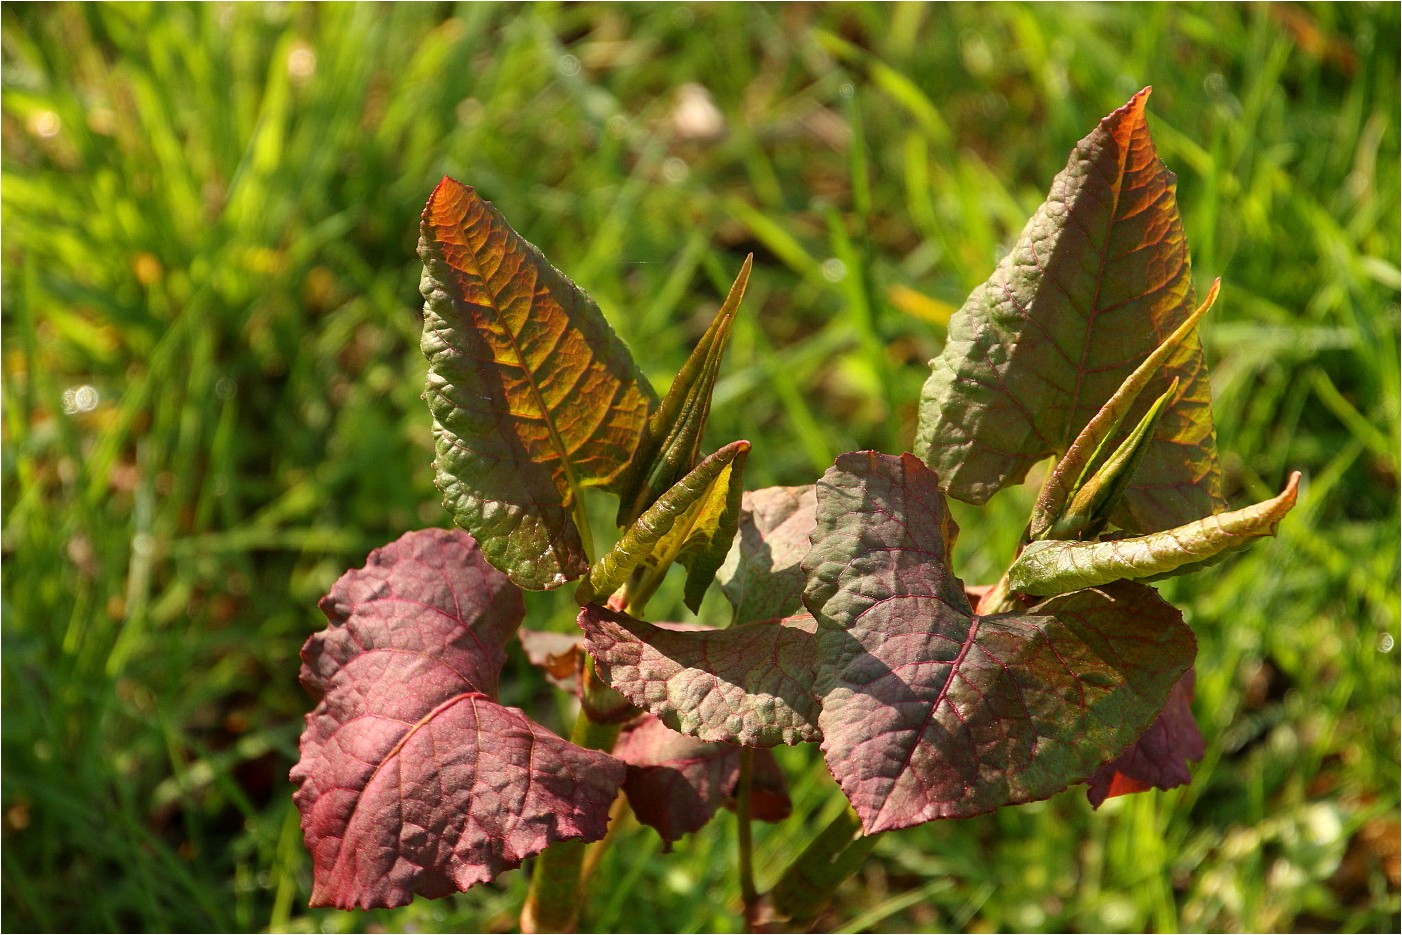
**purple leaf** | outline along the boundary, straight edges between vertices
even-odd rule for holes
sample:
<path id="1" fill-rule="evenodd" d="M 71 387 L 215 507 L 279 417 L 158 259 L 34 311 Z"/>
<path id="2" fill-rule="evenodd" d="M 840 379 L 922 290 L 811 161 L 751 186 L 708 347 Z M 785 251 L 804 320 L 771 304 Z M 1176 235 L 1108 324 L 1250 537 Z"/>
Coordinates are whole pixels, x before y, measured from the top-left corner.
<path id="1" fill-rule="evenodd" d="M 819 740 L 816 723 L 819 703 L 813 689 L 815 663 L 814 621 L 808 615 L 717 630 L 664 628 L 597 605 L 582 607 L 578 620 L 587 637 L 587 647 L 605 681 L 634 704 L 658 716 L 669 728 L 701 739 L 761 747 Z"/>
<path id="2" fill-rule="evenodd" d="M 1161 711 L 1169 690 L 1194 657 L 1195 640 L 1177 612 L 1148 588 L 1126 582 L 1056 597 L 1023 613 L 975 616 L 948 559 L 958 529 L 948 514 L 936 477 L 916 457 L 859 452 L 841 456 L 817 486 L 818 510 L 811 552 L 803 565 L 810 578 L 804 601 L 818 622 L 817 692 L 823 699 L 819 720 L 827 764 L 861 818 L 866 833 L 909 827 L 935 818 L 974 816 L 1010 804 L 1039 800 L 1078 782 L 1130 745 Z"/>
<path id="3" fill-rule="evenodd" d="M 628 764 L 624 788 L 637 819 L 657 830 L 669 848 L 673 842 L 705 825 L 720 806 L 733 798 L 739 775 L 739 747 L 727 744 L 701 741 L 673 731 L 654 717 L 646 716 L 625 730 L 614 747 L 614 754 Z M 752 806 L 752 814 L 767 820 L 786 814 L 788 801 L 781 772 L 768 751 L 755 751 L 755 775 L 762 792 L 760 810 Z"/>
<path id="4" fill-rule="evenodd" d="M 610 805 L 623 778 L 624 766 L 609 756 L 575 747 L 494 698 L 506 644 L 524 614 L 522 594 L 487 563 L 472 538 L 459 531 L 429 530 L 414 532 L 370 554 L 365 568 L 345 573 L 320 604 L 331 624 L 303 647 L 302 683 L 319 703 L 307 717 L 299 762 L 291 772 L 304 835 L 315 865 L 311 905 L 372 908 L 405 905 L 416 895 L 438 897 L 490 880 L 558 840 L 603 837 Z"/>
<path id="5" fill-rule="evenodd" d="M 1198 762 L 1205 754 L 1205 744 L 1190 707 L 1195 685 L 1195 671 L 1189 668 L 1170 691 L 1168 701 L 1159 717 L 1134 744 L 1113 761 L 1102 766 L 1091 777 L 1087 794 L 1093 807 L 1098 808 L 1106 799 L 1156 788 L 1166 790 L 1192 782 L 1187 762 Z"/>

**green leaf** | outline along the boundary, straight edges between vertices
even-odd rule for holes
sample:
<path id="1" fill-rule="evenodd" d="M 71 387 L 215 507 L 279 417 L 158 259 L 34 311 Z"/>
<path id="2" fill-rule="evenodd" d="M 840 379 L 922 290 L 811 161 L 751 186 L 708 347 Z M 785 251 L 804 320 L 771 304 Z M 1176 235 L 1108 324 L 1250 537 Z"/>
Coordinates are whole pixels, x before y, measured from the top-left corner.
<path id="1" fill-rule="evenodd" d="M 1083 535 L 1089 528 L 1088 503 L 1066 507 L 1067 501 L 1086 495 L 1086 486 L 1094 475 L 1106 475 L 1095 487 L 1106 491 L 1098 501 L 1104 516 L 1095 517 L 1099 522 L 1108 519 L 1109 509 L 1122 494 L 1146 447 L 1142 442 L 1151 437 L 1164 407 L 1177 393 L 1182 383 L 1176 376 L 1111 459 L 1118 464 L 1111 474 L 1117 478 L 1113 493 L 1104 484 L 1111 477 L 1102 470 L 1102 456 L 1143 389 L 1176 351 L 1195 333 L 1197 324 L 1214 305 L 1220 286 L 1220 278 L 1212 283 L 1208 295 L 1195 311 L 1127 377 L 1124 382 L 1086 425 L 1050 473 L 1040 493 L 1029 524 L 1028 540 L 1036 540 L 1051 537 L 1064 539 L 1093 537 L 1099 530 Z M 1080 515 L 1085 515 L 1085 527 L 1076 527 Z"/>
<path id="2" fill-rule="evenodd" d="M 816 501 L 813 485 L 799 487 L 774 487 L 744 492 L 734 548 L 716 575 L 723 592 L 734 608 L 733 625 L 787 617 L 802 612 L 802 594 L 807 581 L 799 564 L 808 552 L 814 523 Z"/>
<path id="3" fill-rule="evenodd" d="M 1094 473 L 1077 484 L 1063 514 L 1053 525 L 1049 536 L 1060 539 L 1083 539 L 1096 537 L 1103 530 L 1113 509 L 1118 503 L 1131 480 L 1162 414 L 1180 386 L 1176 377 L 1166 392 L 1156 400 L 1134 429 L 1114 451 L 1105 456 L 1099 450 L 1086 469 L 1094 468 Z"/>
<path id="4" fill-rule="evenodd" d="M 1034 462 L 1066 452 L 1080 431 L 1146 357 L 1180 326 L 1195 308 L 1187 247 L 1176 203 L 1175 180 L 1158 159 L 1145 118 L 1147 88 L 1101 122 L 1077 147 L 1012 251 L 952 319 L 948 341 L 923 390 L 915 450 L 938 473 L 949 495 L 980 504 L 1001 488 L 1020 481 Z M 1125 424 L 1135 425 L 1150 401 L 1162 395 L 1174 377 L 1181 381 L 1181 392 L 1164 413 L 1113 522 L 1134 535 L 1175 526 L 1221 509 L 1220 474 L 1210 410 L 1210 388 L 1198 338 L 1186 338 L 1160 367 Z"/>
<path id="5" fill-rule="evenodd" d="M 630 595 L 630 606 L 640 613 L 672 561 L 679 561 L 688 568 L 687 604 L 697 603 L 726 555 L 735 534 L 741 498 L 741 474 L 750 445 L 748 441 L 735 441 L 707 457 L 663 495 L 637 519 L 612 548 L 594 564 L 576 590 L 576 599 L 581 605 L 605 599 L 620 587 L 637 570 L 642 569 L 647 574 Z"/>
<path id="6" fill-rule="evenodd" d="M 697 463 L 701 448 L 703 431 L 709 414 L 713 390 L 733 322 L 747 285 L 753 262 L 752 253 L 746 259 L 721 308 L 674 379 L 660 406 L 648 420 L 635 457 L 619 480 L 620 501 L 617 524 L 625 528 Z"/>
<path id="7" fill-rule="evenodd" d="M 1215 515 L 1173 529 L 1136 538 L 1090 542 L 1045 540 L 1029 544 L 1008 571 L 1009 586 L 1013 591 L 1039 596 L 1059 594 L 1125 579 L 1146 579 L 1186 573 L 1226 552 L 1246 546 L 1253 539 L 1274 534 L 1276 525 L 1295 505 L 1300 474 L 1295 472 L 1279 496 L 1239 510 Z"/>
<path id="8" fill-rule="evenodd" d="M 656 397 L 592 300 L 510 227 L 500 213 L 472 189 L 445 176 L 430 198 L 421 217 L 419 253 L 425 267 L 420 287 L 426 301 L 422 349 L 429 363 L 426 397 L 434 422 L 436 480 L 453 520 L 474 535 L 487 559 L 523 588 L 551 589 L 586 572 L 588 531 L 576 525 L 581 488 L 596 484 L 615 491 L 617 479 L 632 457 Z"/>

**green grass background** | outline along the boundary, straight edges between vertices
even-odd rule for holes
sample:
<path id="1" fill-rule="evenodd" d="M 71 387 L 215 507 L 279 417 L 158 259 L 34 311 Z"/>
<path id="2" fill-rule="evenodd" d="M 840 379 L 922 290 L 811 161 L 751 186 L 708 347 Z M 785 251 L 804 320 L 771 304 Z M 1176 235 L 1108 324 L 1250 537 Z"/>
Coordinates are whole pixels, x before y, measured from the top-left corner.
<path id="1" fill-rule="evenodd" d="M 1079 789 L 1034 805 L 888 835 L 818 924 L 839 931 L 1397 930 L 1398 925 L 1399 5 L 1389 5 L 1203 5 L 6 5 L 3 10 L 3 109 L 3 923 L 6 930 L 503 930 L 513 926 L 525 875 L 390 914 L 308 911 L 309 871 L 286 778 L 308 701 L 296 683 L 299 645 L 322 622 L 314 603 L 342 571 L 405 530 L 448 522 L 434 495 L 418 333 L 416 214 L 444 172 L 476 185 L 600 303 L 657 385 L 664 387 L 749 251 L 758 261 L 717 394 L 708 440 L 752 439 L 748 486 L 810 482 L 843 450 L 908 446 L 918 392 L 948 316 L 1015 238 L 1078 138 L 1145 83 L 1159 152 L 1174 171 L 1199 285 L 1222 275 L 1223 295 L 1203 330 L 1230 493 L 1237 506 L 1272 494 L 1294 468 L 1307 479 L 1280 536 L 1194 578 L 1165 585 L 1201 637 L 1197 713 L 1209 746 L 1189 788 L 1113 801 L 1094 814 Z M 602 931 L 737 931 L 733 819 L 726 815 L 663 857 L 655 834 L 628 824 L 603 861 L 584 925 Z M 780 751 L 794 781 L 795 817 L 758 833 L 762 886 L 842 803 L 812 748 Z M 1029 502 L 1023 489 L 960 516 L 959 570 L 970 581 L 990 580 L 1009 557 Z M 720 140 L 685 139 L 674 123 L 680 87 L 705 86 L 727 124 Z M 505 697 L 560 725 L 566 712 L 514 658 Z M 569 626 L 567 600 L 533 601 L 537 625 Z"/>

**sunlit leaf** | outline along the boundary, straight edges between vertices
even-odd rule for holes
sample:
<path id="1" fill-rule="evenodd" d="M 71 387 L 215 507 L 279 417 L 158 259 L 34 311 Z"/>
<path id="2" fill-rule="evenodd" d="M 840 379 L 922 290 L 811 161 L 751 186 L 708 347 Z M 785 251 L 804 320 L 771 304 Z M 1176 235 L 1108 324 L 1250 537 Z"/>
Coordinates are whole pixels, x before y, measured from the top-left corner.
<path id="1" fill-rule="evenodd" d="M 1159 417 L 1182 388 L 1177 376 L 1143 416 L 1133 432 L 1115 449 L 1112 445 L 1124 420 L 1150 382 L 1187 341 L 1196 339 L 1196 326 L 1212 307 L 1220 290 L 1220 280 L 1215 280 L 1203 302 L 1132 372 L 1079 433 L 1065 454 L 1060 457 L 1045 481 L 1028 524 L 1027 539 L 1060 538 L 1091 538 L 1099 532 L 1087 533 L 1093 523 L 1101 528 L 1127 487 L 1157 429 Z M 1092 509 L 1086 501 L 1089 497 L 1099 500 Z"/>
<path id="2" fill-rule="evenodd" d="M 1195 671 L 1190 668 L 1173 687 L 1163 710 L 1156 720 L 1133 745 L 1113 761 L 1102 766 L 1091 777 L 1087 794 L 1092 807 L 1098 808 L 1108 798 L 1145 791 L 1152 788 L 1169 789 L 1192 782 L 1187 763 L 1199 761 L 1205 753 L 1205 743 L 1190 708 L 1195 684 Z"/>
<path id="3" fill-rule="evenodd" d="M 617 521 L 620 528 L 628 526 L 693 467 L 699 459 L 704 429 L 709 414 L 713 390 L 733 322 L 748 282 L 753 260 L 752 255 L 747 257 L 720 310 L 677 374 L 658 408 L 647 421 L 637 453 L 619 480 L 620 503 Z"/>
<path id="4" fill-rule="evenodd" d="M 1169 690 L 1194 657 L 1195 641 L 1180 614 L 1148 588 L 1127 582 L 1054 598 L 1023 612 L 976 617 L 948 560 L 957 532 L 934 475 L 916 457 L 859 452 L 841 456 L 817 486 L 818 507 L 812 549 L 803 564 L 810 578 L 804 601 L 818 623 L 817 692 L 822 699 L 819 720 L 827 764 L 870 833 L 901 828 L 940 818 L 973 816 L 1006 805 L 1042 799 L 1084 779 L 1131 744 L 1162 710 Z"/>
<path id="5" fill-rule="evenodd" d="M 1023 477 L 1034 462 L 1063 453 L 1129 374 L 1195 310 L 1187 247 L 1176 203 L 1174 176 L 1160 163 L 1145 120 L 1147 88 L 1109 116 L 1078 145 L 1013 249 L 952 319 L 947 343 L 923 390 L 915 450 L 938 472 L 948 494 L 977 504 Z M 1160 421 L 1113 522 L 1132 534 L 1161 530 L 1221 509 L 1220 476 L 1210 409 L 1210 391 L 1199 339 L 1191 334 L 1151 379 L 1124 424 L 1136 425 L 1145 408 L 1178 377 L 1182 388 Z"/>
<path id="6" fill-rule="evenodd" d="M 676 560 L 688 568 L 687 602 L 697 604 L 731 546 L 739 516 L 743 463 L 751 445 L 744 440 L 733 442 L 705 458 L 654 503 L 625 531 L 613 548 L 596 562 L 576 590 L 576 599 L 583 604 L 605 599 L 623 584 L 636 569 L 644 568 L 654 572 L 650 577 L 653 589 L 668 566 Z M 641 608 L 650 594 L 647 584 L 631 594 L 632 607 Z"/>
<path id="7" fill-rule="evenodd" d="M 655 396 L 592 300 L 510 227 L 498 211 L 471 188 L 445 177 L 430 197 L 421 219 L 419 253 L 425 267 L 420 287 L 426 301 L 422 348 L 429 362 L 426 398 L 434 420 L 437 483 L 453 520 L 475 536 L 489 560 L 523 588 L 553 588 L 586 572 L 588 553 L 576 523 L 579 491 L 590 484 L 610 488 L 633 456 Z"/>
<path id="8" fill-rule="evenodd" d="M 720 630 L 664 628 L 594 604 L 582 608 L 578 620 L 587 637 L 586 645 L 605 681 L 635 704 L 660 718 L 668 727 L 703 740 L 730 742 L 754 747 L 818 740 L 818 698 L 814 691 L 815 656 L 814 621 L 806 615 L 783 620 L 742 625 Z"/>
<path id="9" fill-rule="evenodd" d="M 624 777 L 623 764 L 607 755 L 573 746 L 495 698 L 505 645 L 525 614 L 521 592 L 487 563 L 471 538 L 459 531 L 428 530 L 409 534 L 370 555 L 364 568 L 345 573 L 320 604 L 330 623 L 303 647 L 302 683 L 318 702 L 301 737 L 301 758 L 291 773 L 306 843 L 313 856 L 312 906 L 373 908 L 406 905 L 414 896 L 439 897 L 490 880 L 558 840 L 597 840 L 605 833 L 609 808 Z"/>
<path id="10" fill-rule="evenodd" d="M 802 594 L 806 581 L 799 564 L 808 551 L 816 501 L 812 485 L 799 487 L 774 487 L 744 492 L 735 546 L 717 574 L 723 592 L 734 608 L 734 624 L 792 616 L 802 612 Z"/>
<path id="11" fill-rule="evenodd" d="M 1062 593 L 1124 579 L 1153 579 L 1191 571 L 1227 552 L 1247 546 L 1255 538 L 1273 535 L 1277 524 L 1295 505 L 1299 480 L 1298 471 L 1278 497 L 1235 511 L 1218 514 L 1169 530 L 1139 537 L 1087 542 L 1044 540 L 1028 544 L 1008 571 L 1008 584 L 1013 591 L 1040 596 Z"/>

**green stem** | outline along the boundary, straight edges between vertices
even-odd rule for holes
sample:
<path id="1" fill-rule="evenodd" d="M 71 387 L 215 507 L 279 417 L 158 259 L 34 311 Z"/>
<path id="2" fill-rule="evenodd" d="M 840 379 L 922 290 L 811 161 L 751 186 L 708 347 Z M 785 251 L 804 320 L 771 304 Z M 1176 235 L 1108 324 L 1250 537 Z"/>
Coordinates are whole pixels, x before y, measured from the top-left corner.
<path id="1" fill-rule="evenodd" d="M 574 840 L 558 843 L 548 848 L 536 858 L 525 904 L 521 914 L 520 923 L 523 932 L 573 932 L 576 928 L 581 900 L 581 878 L 587 844 L 582 841 Z M 571 742 L 583 748 L 606 751 L 611 750 L 621 728 L 620 724 L 604 724 L 591 720 L 582 705 L 570 737 Z"/>
<path id="2" fill-rule="evenodd" d="M 753 749 L 748 747 L 742 747 L 739 752 L 739 778 L 736 798 L 738 866 L 746 932 L 756 932 L 760 905 L 758 892 L 754 883 L 751 791 L 753 772 Z"/>
<path id="3" fill-rule="evenodd" d="M 838 885 L 857 870 L 875 845 L 879 835 L 862 835 L 859 818 L 849 806 L 840 814 L 813 840 L 790 866 L 770 894 L 775 911 L 797 923 L 810 922 L 815 919 Z"/>

